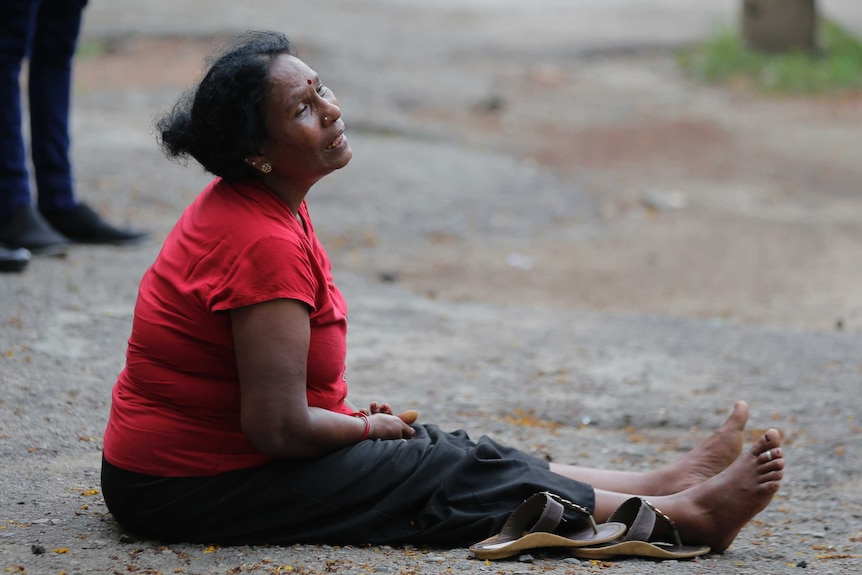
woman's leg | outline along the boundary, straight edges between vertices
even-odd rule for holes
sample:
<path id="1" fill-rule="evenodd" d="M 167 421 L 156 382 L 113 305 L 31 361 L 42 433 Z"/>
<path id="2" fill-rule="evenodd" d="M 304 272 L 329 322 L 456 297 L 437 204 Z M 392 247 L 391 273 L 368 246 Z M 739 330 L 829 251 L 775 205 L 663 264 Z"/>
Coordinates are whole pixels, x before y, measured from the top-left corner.
<path id="1" fill-rule="evenodd" d="M 730 545 L 744 525 L 765 508 L 779 489 L 785 465 L 779 432 L 771 428 L 747 451 L 739 456 L 733 463 L 720 473 L 679 493 L 665 496 L 650 497 L 649 501 L 674 521 L 684 543 L 692 545 L 709 545 L 713 552 L 722 552 Z M 594 515 L 597 521 L 605 521 L 616 508 L 633 494 L 596 490 L 596 506 Z"/>
<path id="2" fill-rule="evenodd" d="M 748 405 L 743 401 L 738 401 L 722 427 L 700 445 L 673 463 L 664 467 L 646 472 L 634 472 L 607 470 L 559 464 L 551 464 L 550 469 L 556 473 L 592 485 L 597 489 L 623 493 L 636 493 L 649 496 L 667 495 L 679 492 L 700 483 L 721 472 L 733 462 L 742 452 L 743 432 L 749 413 Z"/>
<path id="3" fill-rule="evenodd" d="M 109 509 L 121 526 L 141 536 L 171 541 L 231 544 L 290 544 L 303 542 L 396 544 L 406 542 L 439 545 L 468 545 L 498 532 L 513 510 L 534 493 L 547 490 L 590 509 L 594 506 L 594 488 L 550 472 L 545 461 L 495 443 L 485 436 L 474 443 L 462 430 L 447 434 L 434 425 L 416 425 L 416 435 L 409 440 L 364 441 L 322 457 L 305 460 L 280 459 L 254 468 L 232 471 L 212 477 L 153 477 L 125 471 L 103 461 L 102 492 Z M 578 513 L 569 513 L 570 527 L 586 526 Z"/>

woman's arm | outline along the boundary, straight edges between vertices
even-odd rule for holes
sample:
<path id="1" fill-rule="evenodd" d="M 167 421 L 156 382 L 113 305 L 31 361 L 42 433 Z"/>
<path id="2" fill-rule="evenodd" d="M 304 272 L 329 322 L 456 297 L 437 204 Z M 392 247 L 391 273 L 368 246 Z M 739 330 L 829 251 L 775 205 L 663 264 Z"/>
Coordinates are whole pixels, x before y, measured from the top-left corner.
<path id="1" fill-rule="evenodd" d="M 232 310 L 231 317 L 241 393 L 241 419 L 244 432 L 260 451 L 279 457 L 312 457 L 358 442 L 365 432 L 365 419 L 308 406 L 306 393 L 307 361 L 310 337 L 309 313 L 306 305 L 296 300 L 280 299 Z M 411 437 L 415 431 L 394 415 L 375 413 L 370 416 L 369 437 L 387 439 Z"/>

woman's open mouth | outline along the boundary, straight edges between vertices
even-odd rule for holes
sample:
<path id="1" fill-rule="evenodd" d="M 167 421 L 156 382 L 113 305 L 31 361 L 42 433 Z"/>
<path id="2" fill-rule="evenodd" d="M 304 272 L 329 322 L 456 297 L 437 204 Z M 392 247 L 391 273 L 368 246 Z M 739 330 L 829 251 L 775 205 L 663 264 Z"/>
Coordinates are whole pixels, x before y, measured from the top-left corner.
<path id="1" fill-rule="evenodd" d="M 342 131 L 326 148 L 326 150 L 330 150 L 334 149 L 338 147 L 344 143 L 346 139 Z"/>

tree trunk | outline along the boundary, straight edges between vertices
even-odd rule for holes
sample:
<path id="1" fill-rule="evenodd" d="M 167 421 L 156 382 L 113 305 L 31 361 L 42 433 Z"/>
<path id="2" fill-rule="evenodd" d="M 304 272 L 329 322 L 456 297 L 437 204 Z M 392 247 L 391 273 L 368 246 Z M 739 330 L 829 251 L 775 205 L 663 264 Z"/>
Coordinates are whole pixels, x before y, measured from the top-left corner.
<path id="1" fill-rule="evenodd" d="M 817 26 L 818 18 L 815 0 L 743 0 L 741 24 L 743 41 L 751 48 L 766 52 L 783 52 L 795 49 L 809 51 L 814 51 L 817 47 Z"/>

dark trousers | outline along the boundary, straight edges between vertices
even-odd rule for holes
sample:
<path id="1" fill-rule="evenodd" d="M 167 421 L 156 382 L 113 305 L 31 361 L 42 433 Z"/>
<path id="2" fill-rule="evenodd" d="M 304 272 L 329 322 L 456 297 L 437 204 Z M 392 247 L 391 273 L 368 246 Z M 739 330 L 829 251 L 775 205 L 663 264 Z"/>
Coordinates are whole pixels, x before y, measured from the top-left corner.
<path id="1" fill-rule="evenodd" d="M 72 64 L 86 0 L 0 0 L 0 219 L 11 210 L 31 203 L 25 145 L 23 136 L 20 76 L 23 60 L 28 59 L 28 96 L 30 119 L 31 152 L 38 194 L 38 206 L 41 211 L 73 208 L 76 204 L 73 189 L 72 172 L 69 155 L 69 112 L 70 108 Z"/>
<path id="2" fill-rule="evenodd" d="M 466 546 L 498 532 L 512 511 L 530 495 L 547 490 L 594 510 L 594 491 L 590 486 L 550 472 L 548 463 L 483 437 L 474 443 L 463 431 L 444 433 L 435 425 L 414 425 L 416 436 L 409 440 L 367 440 L 316 459 L 300 460 L 280 459 L 258 467 L 233 471 L 210 477 L 155 477 L 122 470 L 103 460 L 101 485 L 106 504 L 118 523 L 133 534 L 158 540 L 242 545 L 310 543 L 390 544 L 419 543 L 444 546 Z M 582 517 L 566 514 L 572 529 L 586 526 Z"/>

